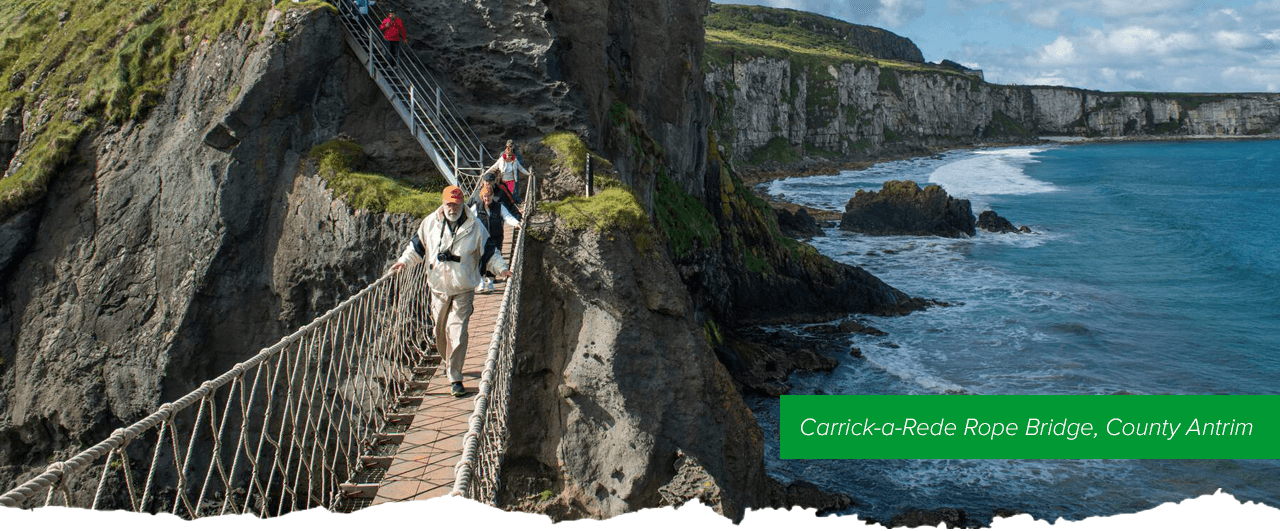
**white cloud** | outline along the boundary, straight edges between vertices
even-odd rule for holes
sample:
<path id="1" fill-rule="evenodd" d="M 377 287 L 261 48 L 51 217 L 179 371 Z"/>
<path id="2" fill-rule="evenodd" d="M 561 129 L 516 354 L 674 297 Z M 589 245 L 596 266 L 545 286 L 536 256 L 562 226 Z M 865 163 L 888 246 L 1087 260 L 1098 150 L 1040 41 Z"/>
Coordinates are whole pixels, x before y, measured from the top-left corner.
<path id="1" fill-rule="evenodd" d="M 1177 32 L 1166 34 L 1154 29 L 1138 26 L 1130 26 L 1106 33 L 1096 30 L 1092 31 L 1090 40 L 1094 41 L 1093 52 L 1102 55 L 1145 56 L 1160 56 L 1200 48 L 1199 39 L 1191 33 Z"/>
<path id="2" fill-rule="evenodd" d="M 899 27 L 915 19 L 924 14 L 925 8 L 925 0 L 880 0 L 880 6 L 877 13 L 880 19 L 887 25 L 891 27 Z"/>
<path id="3" fill-rule="evenodd" d="M 1037 27 L 1046 28 L 1051 28 L 1056 26 L 1059 22 L 1060 11 L 1056 9 L 1045 9 L 1043 10 L 1036 10 L 1027 15 L 1028 21 Z"/>
<path id="4" fill-rule="evenodd" d="M 1269 92 L 1280 92 L 1280 71 L 1273 69 L 1264 69 L 1242 66 L 1231 66 L 1222 70 L 1221 77 L 1225 80 L 1229 80 L 1244 85 L 1265 87 L 1259 90 Z"/>
<path id="5" fill-rule="evenodd" d="M 1042 47 L 1038 60 L 1042 64 L 1060 65 L 1073 63 L 1076 59 L 1075 48 L 1072 42 L 1064 36 L 1059 36 L 1050 44 Z"/>
<path id="6" fill-rule="evenodd" d="M 1136 15 L 1155 13 L 1166 13 L 1179 10 L 1185 10 L 1200 2 L 1193 0 L 1146 0 L 1142 1 L 1126 0 L 1093 0 L 1095 1 L 1073 2 L 1079 5 L 1080 13 L 1100 13 L 1106 16 L 1121 18 Z"/>
<path id="7" fill-rule="evenodd" d="M 1220 31 L 1213 34 L 1213 41 L 1219 46 L 1232 49 L 1241 49 L 1254 47 L 1262 44 L 1262 40 L 1258 36 L 1236 31 Z"/>

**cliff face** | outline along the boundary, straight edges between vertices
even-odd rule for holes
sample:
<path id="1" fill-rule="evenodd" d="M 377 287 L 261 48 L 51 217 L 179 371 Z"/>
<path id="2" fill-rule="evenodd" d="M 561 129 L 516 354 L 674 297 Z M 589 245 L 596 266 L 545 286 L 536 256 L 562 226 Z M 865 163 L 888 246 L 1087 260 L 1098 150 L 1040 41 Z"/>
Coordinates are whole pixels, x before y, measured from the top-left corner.
<path id="1" fill-rule="evenodd" d="M 726 61 L 708 63 L 704 84 L 715 105 L 715 128 L 735 159 L 758 163 L 770 161 L 788 162 L 806 156 L 847 159 L 915 152 L 937 147 L 970 145 L 985 140 L 1010 140 L 1040 135 L 1061 135 L 1114 137 L 1148 135 L 1280 135 L 1280 95 L 1114 94 L 1070 88 L 1006 86 L 985 83 L 975 76 L 929 68 L 891 67 L 865 62 L 816 61 L 734 54 Z"/>
<path id="2" fill-rule="evenodd" d="M 518 358 L 510 414 L 514 423 L 503 477 L 511 500 L 550 487 L 573 515 L 603 517 L 671 503 L 664 497 L 687 459 L 699 463 L 709 487 L 713 482 L 720 492 L 717 500 L 707 500 L 725 515 L 740 519 L 745 508 L 760 506 L 767 491 L 762 459 L 763 435 L 726 372 L 713 355 L 693 314 L 689 295 L 671 263 L 639 248 L 628 235 L 603 235 L 592 230 L 571 230 L 544 219 L 532 228 L 525 258 L 540 267 L 537 275 L 526 276 L 520 323 L 521 334 L 515 350 L 524 354 Z M 528 488 L 530 478 L 550 478 L 553 484 Z"/>
<path id="3" fill-rule="evenodd" d="M 398 159 L 391 169 L 411 171 L 426 161 L 397 151 L 413 142 L 397 123 L 370 121 L 365 116 L 393 116 L 353 59 L 345 58 L 334 19 L 324 11 L 294 11 L 283 18 L 274 12 L 264 29 L 245 27 L 202 45 L 189 66 L 178 71 L 163 100 L 144 122 L 110 128 L 80 143 L 75 160 L 56 178 L 42 203 L 8 220 L 0 231 L 0 390 L 0 487 L 6 490 L 28 467 L 41 466 L 70 447 L 93 443 L 257 352 L 376 278 L 403 243 L 414 221 L 352 212 L 311 177 L 297 177 L 301 160 L 311 145 L 345 131 L 368 143 L 375 159 Z"/>

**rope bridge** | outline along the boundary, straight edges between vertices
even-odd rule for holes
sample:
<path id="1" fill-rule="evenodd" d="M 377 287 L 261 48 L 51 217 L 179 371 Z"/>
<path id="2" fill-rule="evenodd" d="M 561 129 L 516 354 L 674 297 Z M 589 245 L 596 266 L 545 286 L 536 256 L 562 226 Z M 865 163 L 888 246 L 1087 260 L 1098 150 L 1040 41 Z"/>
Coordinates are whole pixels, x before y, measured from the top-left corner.
<path id="1" fill-rule="evenodd" d="M 188 394 L 68 460 L 50 465 L 47 471 L 0 498 L 0 505 L 28 508 L 42 497 L 45 505 L 59 501 L 64 505 L 152 512 L 170 512 L 186 517 L 248 512 L 264 516 L 317 506 L 333 506 L 338 485 L 356 471 L 358 454 L 375 440 L 395 399 L 406 389 L 414 367 L 423 361 L 431 346 L 424 268 L 418 267 L 396 278 L 387 274 L 311 323 Z"/>
<path id="2" fill-rule="evenodd" d="M 193 391 L 65 461 L 54 463 L 43 473 L 0 497 L 0 506 L 29 508 L 54 504 L 91 508 L 173 513 L 186 518 L 247 513 L 265 517 L 320 506 L 339 511 L 348 499 L 341 487 L 364 469 L 386 460 L 373 450 L 390 438 L 403 408 L 412 406 L 409 393 L 439 359 L 435 352 L 428 302 L 425 267 L 420 264 L 396 275 L 386 274 L 316 320 Z M 452 493 L 494 504 L 507 431 L 506 417 L 523 271 L 524 229 L 514 243 L 512 278 L 506 286 L 465 439 Z M 536 178 L 530 178 L 525 202 L 526 214 L 535 206 Z"/>
<path id="3" fill-rule="evenodd" d="M 414 393 L 440 362 L 435 352 L 424 267 L 420 265 L 381 278 L 319 318 L 195 390 L 67 460 L 50 464 L 45 472 L 0 496 L 0 506 L 29 508 L 54 504 L 90 508 L 173 513 L 186 518 L 230 513 L 269 516 L 320 506 L 335 510 L 353 509 L 351 488 L 364 473 L 386 464 L 390 457 L 381 454 L 415 403 Z M 377 20 L 356 14 L 348 1 L 338 2 L 346 40 L 441 172 L 453 183 L 474 194 L 487 152 L 423 66 L 408 52 L 395 62 L 375 40 Z M 521 230 L 514 246 L 511 281 L 507 282 L 455 477 L 452 493 L 494 504 L 507 431 L 506 418 L 522 274 L 525 230 Z M 533 212 L 537 179 L 530 177 L 525 196 L 525 221 Z"/>

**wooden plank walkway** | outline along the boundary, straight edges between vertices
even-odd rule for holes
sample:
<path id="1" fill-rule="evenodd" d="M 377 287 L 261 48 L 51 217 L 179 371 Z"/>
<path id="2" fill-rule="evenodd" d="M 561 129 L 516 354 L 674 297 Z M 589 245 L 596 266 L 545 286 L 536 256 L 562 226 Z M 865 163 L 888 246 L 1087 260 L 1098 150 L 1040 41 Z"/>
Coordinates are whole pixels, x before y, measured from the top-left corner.
<path id="1" fill-rule="evenodd" d="M 373 504 L 398 501 L 419 500 L 447 495 L 452 489 L 454 481 L 454 468 L 461 456 L 462 444 L 474 406 L 474 402 L 496 322 L 506 283 L 496 283 L 494 293 L 476 294 L 473 312 L 468 325 L 469 335 L 467 353 L 463 369 L 464 385 L 469 393 L 461 398 L 452 397 L 443 362 L 431 379 L 427 391 L 401 444 L 379 487 Z M 511 227 L 504 225 L 503 254 L 510 266 L 515 239 Z"/>

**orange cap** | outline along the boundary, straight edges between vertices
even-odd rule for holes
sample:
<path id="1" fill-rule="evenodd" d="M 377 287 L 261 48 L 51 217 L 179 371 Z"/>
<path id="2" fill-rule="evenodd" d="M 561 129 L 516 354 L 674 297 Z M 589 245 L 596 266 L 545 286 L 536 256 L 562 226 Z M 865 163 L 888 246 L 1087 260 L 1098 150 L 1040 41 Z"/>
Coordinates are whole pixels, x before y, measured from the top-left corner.
<path id="1" fill-rule="evenodd" d="M 443 190 L 442 197 L 443 202 L 447 204 L 452 203 L 462 203 L 464 195 L 460 188 L 456 186 L 448 186 Z"/>

